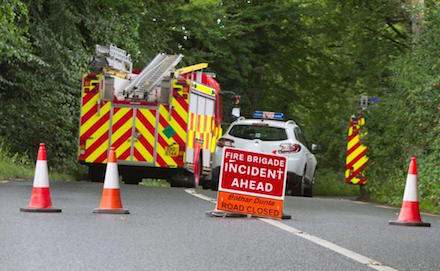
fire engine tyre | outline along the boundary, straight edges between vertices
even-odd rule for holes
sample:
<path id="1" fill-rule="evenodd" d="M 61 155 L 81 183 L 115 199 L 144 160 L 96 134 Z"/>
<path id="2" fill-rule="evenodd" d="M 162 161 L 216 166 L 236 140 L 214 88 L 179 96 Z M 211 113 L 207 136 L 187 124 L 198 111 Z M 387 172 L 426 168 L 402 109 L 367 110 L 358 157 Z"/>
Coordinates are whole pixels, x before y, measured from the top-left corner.
<path id="1" fill-rule="evenodd" d="M 212 176 L 210 184 L 211 186 L 211 190 L 216 191 L 218 190 L 219 183 L 220 167 L 217 167 L 212 169 Z"/>
<path id="2" fill-rule="evenodd" d="M 98 182 L 103 183 L 104 181 L 105 174 L 104 167 L 97 165 L 91 165 L 89 166 L 88 177 L 91 182 Z"/>
<path id="3" fill-rule="evenodd" d="M 142 181 L 142 177 L 136 175 L 128 174 L 123 174 L 122 177 L 122 181 L 126 184 L 137 185 Z"/>
<path id="4" fill-rule="evenodd" d="M 210 189 L 211 185 L 211 181 L 206 179 L 200 179 L 200 184 L 202 188 L 202 189 L 207 190 L 205 189 Z"/>
<path id="5" fill-rule="evenodd" d="M 169 179 L 168 181 L 170 185 L 170 187 L 183 187 L 182 181 L 173 179 Z"/>

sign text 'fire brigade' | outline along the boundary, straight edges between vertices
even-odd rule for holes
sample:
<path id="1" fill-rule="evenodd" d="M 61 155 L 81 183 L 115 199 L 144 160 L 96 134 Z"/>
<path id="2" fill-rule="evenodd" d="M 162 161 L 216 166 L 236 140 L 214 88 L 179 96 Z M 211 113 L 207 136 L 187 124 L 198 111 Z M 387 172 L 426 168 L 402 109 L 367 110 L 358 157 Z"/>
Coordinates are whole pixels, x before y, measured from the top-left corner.
<path id="1" fill-rule="evenodd" d="M 249 214 L 259 216 L 281 218 L 286 176 L 286 167 L 287 161 L 285 157 L 271 154 L 259 153 L 252 152 L 225 147 L 221 171 L 217 209 L 232 212 Z"/>

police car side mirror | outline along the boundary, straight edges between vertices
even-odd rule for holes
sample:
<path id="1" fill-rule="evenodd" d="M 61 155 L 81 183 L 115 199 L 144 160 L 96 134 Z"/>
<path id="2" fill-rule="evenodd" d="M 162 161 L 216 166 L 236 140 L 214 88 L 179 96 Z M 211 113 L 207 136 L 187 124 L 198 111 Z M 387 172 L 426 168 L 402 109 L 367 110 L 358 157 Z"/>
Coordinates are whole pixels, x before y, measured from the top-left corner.
<path id="1" fill-rule="evenodd" d="M 311 147 L 311 152 L 315 154 L 316 153 L 321 151 L 321 146 L 316 144 L 312 144 Z"/>

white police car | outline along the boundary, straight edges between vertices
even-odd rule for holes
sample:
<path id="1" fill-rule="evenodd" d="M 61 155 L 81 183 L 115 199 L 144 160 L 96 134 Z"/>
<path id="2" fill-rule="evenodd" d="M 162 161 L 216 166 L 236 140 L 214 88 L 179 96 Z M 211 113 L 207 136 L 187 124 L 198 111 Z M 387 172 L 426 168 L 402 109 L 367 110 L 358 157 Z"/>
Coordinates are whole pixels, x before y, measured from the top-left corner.
<path id="1" fill-rule="evenodd" d="M 307 196 L 311 197 L 313 193 L 313 187 L 315 179 L 315 173 L 317 161 L 314 155 L 319 149 L 318 145 L 312 143 L 310 151 L 300 127 L 293 120 L 283 121 L 283 113 L 271 112 L 256 111 L 252 119 L 246 119 L 242 116 L 233 122 L 221 138 L 217 141 L 214 156 L 212 167 L 211 190 L 218 190 L 220 168 L 222 161 L 223 147 L 232 147 L 251 151 L 277 154 L 286 156 L 288 160 L 287 171 L 288 175 L 287 180 L 286 193 L 289 195 Z"/>

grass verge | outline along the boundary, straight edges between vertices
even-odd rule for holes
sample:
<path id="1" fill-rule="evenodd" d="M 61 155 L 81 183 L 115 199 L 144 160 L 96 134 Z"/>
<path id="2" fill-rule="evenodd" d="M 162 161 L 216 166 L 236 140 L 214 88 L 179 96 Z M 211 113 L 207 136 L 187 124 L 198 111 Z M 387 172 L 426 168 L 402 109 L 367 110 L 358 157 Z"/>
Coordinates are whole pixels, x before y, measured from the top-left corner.
<path id="1" fill-rule="evenodd" d="M 140 185 L 148 187 L 162 187 L 169 188 L 170 186 L 170 185 L 166 180 L 158 179 L 143 179 L 143 180 L 140 184 Z"/>
<path id="2" fill-rule="evenodd" d="M 316 179 L 314 187 L 314 195 L 319 196 L 331 196 L 354 197 L 358 197 L 360 194 L 359 186 L 355 185 L 352 185 L 345 183 L 343 176 L 339 176 L 339 175 L 333 172 L 323 170 L 319 170 L 317 173 Z"/>
<path id="3" fill-rule="evenodd" d="M 32 180 L 34 176 L 35 167 L 35 163 L 29 159 L 26 155 L 10 154 L 9 150 L 2 144 L 0 144 L 0 180 L 6 180 L 19 179 Z M 70 180 L 74 180 L 75 178 L 69 174 L 65 173 L 56 172 L 56 171 L 49 170 L 49 180 L 62 180 L 66 181 Z"/>

